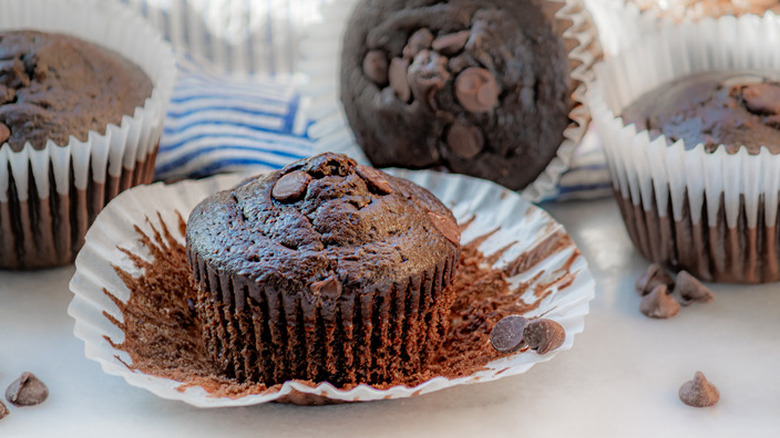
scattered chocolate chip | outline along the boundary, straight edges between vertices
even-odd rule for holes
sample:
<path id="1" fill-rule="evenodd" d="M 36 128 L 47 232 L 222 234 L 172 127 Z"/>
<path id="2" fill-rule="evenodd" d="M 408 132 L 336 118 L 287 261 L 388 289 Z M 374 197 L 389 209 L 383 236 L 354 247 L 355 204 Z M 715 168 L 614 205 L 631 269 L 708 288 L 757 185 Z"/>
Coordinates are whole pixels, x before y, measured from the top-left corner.
<path id="1" fill-rule="evenodd" d="M 635 285 L 637 293 L 641 296 L 643 296 L 649 293 L 657 286 L 661 284 L 665 285 L 671 290 L 675 284 L 673 277 L 669 276 L 661 265 L 657 263 L 652 263 L 642 275 L 637 280 Z"/>
<path id="2" fill-rule="evenodd" d="M 752 113 L 760 115 L 769 115 L 780 114 L 780 88 L 777 84 L 765 83 L 748 84 L 740 89 L 740 96 L 746 108 Z"/>
<path id="3" fill-rule="evenodd" d="M 339 280 L 333 275 L 332 275 L 324 280 L 312 283 L 310 289 L 314 295 L 318 295 L 326 299 L 335 300 L 341 296 L 342 286 Z"/>
<path id="4" fill-rule="evenodd" d="M 6 405 L 0 399 L 0 420 L 4 418 L 9 415 L 9 411 Z"/>
<path id="5" fill-rule="evenodd" d="M 17 406 L 31 406 L 39 404 L 46 400 L 48 396 L 48 389 L 45 384 L 38 379 L 34 374 L 28 372 L 24 372 L 19 379 L 17 379 L 10 384 L 6 391 L 6 399 L 13 404 Z"/>
<path id="6" fill-rule="evenodd" d="M 676 283 L 675 292 L 679 293 L 682 300 L 682 304 L 686 306 L 694 302 L 709 302 L 715 299 L 712 291 L 701 283 L 701 282 L 686 271 L 683 270 L 678 273 Z"/>
<path id="7" fill-rule="evenodd" d="M 659 284 L 648 294 L 642 297 L 640 306 L 640 310 L 644 315 L 652 318 L 663 319 L 669 318 L 677 315 L 680 309 L 680 304 L 675 298 L 668 294 L 667 286 L 663 284 Z"/>
<path id="8" fill-rule="evenodd" d="M 459 245 L 460 241 L 460 230 L 457 224 L 450 217 L 437 213 L 428 211 L 428 216 L 436 229 L 448 240 L 455 245 Z"/>
<path id="9" fill-rule="evenodd" d="M 423 50 L 418 53 L 413 62 L 409 67 L 407 80 L 411 90 L 414 99 L 423 103 L 431 110 L 435 110 L 436 106 L 435 99 L 435 93 L 440 90 L 446 85 L 450 78 L 450 74 L 447 70 L 447 59 L 435 52 L 427 50 Z"/>
<path id="10" fill-rule="evenodd" d="M 563 326 L 552 320 L 543 318 L 529 322 L 524 329 L 524 335 L 525 341 L 531 350 L 535 350 L 538 354 L 543 355 L 560 347 L 564 343 L 566 335 Z"/>
<path id="11" fill-rule="evenodd" d="M 272 195 L 274 199 L 283 202 L 296 200 L 304 194 L 308 185 L 312 178 L 308 173 L 298 170 L 297 170 L 282 176 L 275 184 L 272 189 Z"/>
<path id="12" fill-rule="evenodd" d="M 0 123 L 0 145 L 1 145 L 7 141 L 10 137 L 10 130 L 8 126 L 2 123 Z"/>
<path id="13" fill-rule="evenodd" d="M 456 120 L 447 132 L 446 141 L 446 145 L 451 152 L 460 157 L 468 159 L 472 158 L 479 154 L 483 148 L 484 142 L 484 138 L 480 129 L 462 120 Z"/>
<path id="14" fill-rule="evenodd" d="M 381 194 L 388 194 L 392 193 L 392 187 L 381 171 L 371 167 L 363 165 L 357 165 L 355 169 L 358 175 L 368 184 L 369 188 Z"/>
<path id="15" fill-rule="evenodd" d="M 442 35 L 433 40 L 431 47 L 435 50 L 445 55 L 453 55 L 461 51 L 464 47 L 471 34 L 470 30 L 465 30 L 457 33 Z"/>
<path id="16" fill-rule="evenodd" d="M 524 338 L 524 330 L 528 322 L 527 318 L 517 315 L 510 315 L 499 320 L 493 328 L 490 334 L 490 342 L 494 349 L 503 354 L 507 354 L 515 352 L 519 350 L 525 345 Z"/>
<path id="17" fill-rule="evenodd" d="M 455 82 L 455 93 L 458 100 L 463 107 L 468 111 L 477 113 L 486 112 L 493 108 L 498 102 L 498 98 L 499 92 L 497 83 L 494 77 L 488 70 L 478 67 L 469 67 L 461 72 L 458 76 Z"/>
<path id="18" fill-rule="evenodd" d="M 407 59 L 412 59 L 421 51 L 430 48 L 434 37 L 430 30 L 426 28 L 421 28 L 416 31 L 410 36 L 406 45 L 403 50 L 403 57 Z"/>
<path id="19" fill-rule="evenodd" d="M 409 66 L 409 62 L 400 58 L 393 58 L 390 63 L 388 75 L 390 85 L 395 92 L 398 98 L 403 102 L 408 102 L 411 97 L 411 91 L 407 77 L 407 71 Z"/>
<path id="20" fill-rule="evenodd" d="M 388 77 L 388 62 L 385 53 L 379 50 L 372 50 L 367 53 L 363 61 L 363 66 L 362 66 L 364 74 L 375 83 L 380 85 L 387 83 Z"/>
<path id="21" fill-rule="evenodd" d="M 716 386 L 708 381 L 702 372 L 697 371 L 693 379 L 684 383 L 679 390 L 679 397 L 681 401 L 687 405 L 694 407 L 707 407 L 715 405 L 719 401 L 720 397 L 719 391 Z"/>

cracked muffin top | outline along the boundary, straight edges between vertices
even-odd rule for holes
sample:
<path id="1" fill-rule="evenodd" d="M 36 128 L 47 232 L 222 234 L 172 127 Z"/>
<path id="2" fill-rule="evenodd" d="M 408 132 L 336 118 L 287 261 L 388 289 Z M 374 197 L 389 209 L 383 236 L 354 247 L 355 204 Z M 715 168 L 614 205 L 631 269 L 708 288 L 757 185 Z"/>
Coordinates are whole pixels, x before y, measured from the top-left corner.
<path id="1" fill-rule="evenodd" d="M 395 284 L 406 284 L 409 278 L 424 275 L 430 280 L 434 272 L 458 257 L 460 233 L 452 213 L 430 192 L 408 181 L 393 177 L 373 168 L 361 165 L 344 155 L 326 153 L 293 163 L 281 170 L 267 173 L 247 180 L 232 189 L 214 194 L 199 204 L 189 216 L 186 234 L 188 253 L 194 252 L 217 274 L 234 274 L 282 293 L 341 291 L 385 290 Z"/>
<path id="2" fill-rule="evenodd" d="M 146 98 L 151 96 L 153 86 L 147 75 L 136 65 L 111 51 L 71 36 L 26 30 L 0 32 L 0 145 L 8 141 L 13 151 L 20 151 L 28 141 L 38 150 L 43 149 L 49 139 L 62 146 L 68 145 L 70 135 L 86 142 L 90 130 L 103 134 L 108 124 L 120 124 L 124 115 L 132 116 L 136 107 L 143 105 Z"/>

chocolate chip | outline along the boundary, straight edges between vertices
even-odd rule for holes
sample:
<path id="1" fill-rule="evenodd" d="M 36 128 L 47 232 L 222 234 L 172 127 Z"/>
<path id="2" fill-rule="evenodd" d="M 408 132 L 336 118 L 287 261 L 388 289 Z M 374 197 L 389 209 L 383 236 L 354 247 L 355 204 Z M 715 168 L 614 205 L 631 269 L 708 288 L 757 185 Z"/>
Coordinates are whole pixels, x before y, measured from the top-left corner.
<path id="1" fill-rule="evenodd" d="M 381 171 L 371 167 L 363 165 L 357 165 L 355 169 L 357 173 L 368 185 L 370 189 L 380 194 L 388 194 L 392 193 L 392 187 Z"/>
<path id="2" fill-rule="evenodd" d="M 17 406 L 31 406 L 39 404 L 46 400 L 48 396 L 48 389 L 45 384 L 38 379 L 34 374 L 27 372 L 23 372 L 21 377 L 12 382 L 7 389 L 5 394 L 8 401 Z"/>
<path id="3" fill-rule="evenodd" d="M 390 85 L 398 97 L 403 102 L 408 102 L 411 97 L 411 91 L 407 77 L 407 71 L 409 66 L 409 62 L 400 58 L 393 58 L 390 63 L 388 74 Z"/>
<path id="4" fill-rule="evenodd" d="M 741 88 L 740 93 L 741 99 L 748 110 L 754 114 L 763 115 L 771 115 L 780 114 L 780 85 L 771 83 L 758 83 L 747 85 Z"/>
<path id="5" fill-rule="evenodd" d="M 434 227 L 448 240 L 455 245 L 459 245 L 460 241 L 460 231 L 455 221 L 448 216 L 429 211 L 428 215 Z"/>
<path id="6" fill-rule="evenodd" d="M 490 340 L 491 344 L 499 353 L 506 354 L 512 353 L 518 351 L 525 345 L 524 338 L 524 329 L 528 322 L 526 318 L 518 315 L 510 315 L 499 320 L 492 329 L 490 335 Z"/>
<path id="7" fill-rule="evenodd" d="M 293 201 L 301 197 L 305 192 L 309 183 L 313 179 L 308 173 L 298 170 L 297 170 L 282 176 L 274 185 L 272 189 L 272 197 L 280 202 Z"/>
<path id="8" fill-rule="evenodd" d="M 7 87 L 3 85 L 0 85 L 0 104 L 3 104 L 11 102 L 15 99 L 16 95 L 16 90 L 12 88 Z"/>
<path id="9" fill-rule="evenodd" d="M 640 310 L 644 315 L 653 318 L 664 319 L 676 316 L 680 309 L 680 304 L 675 298 L 668 294 L 667 285 L 659 284 L 648 294 L 642 297 L 640 305 Z"/>
<path id="10" fill-rule="evenodd" d="M 385 53 L 379 50 L 372 50 L 367 53 L 363 61 L 363 66 L 362 66 L 364 74 L 375 83 L 380 85 L 388 82 L 388 62 Z"/>
<path id="11" fill-rule="evenodd" d="M 465 56 L 461 55 L 456 57 L 450 58 L 448 62 L 448 70 L 454 74 L 457 74 L 469 67 L 469 61 Z"/>
<path id="12" fill-rule="evenodd" d="M 535 350 L 538 354 L 543 355 L 562 346 L 566 338 L 565 329 L 560 324 L 552 320 L 543 318 L 529 322 L 524 329 L 524 335 L 525 341 L 531 350 Z"/>
<path id="13" fill-rule="evenodd" d="M 488 70 L 478 67 L 469 67 L 461 72 L 458 76 L 455 82 L 455 90 L 456 96 L 461 105 L 468 111 L 477 113 L 486 112 L 493 108 L 498 102 L 498 98 L 499 92 L 497 83 L 494 77 Z"/>
<path id="14" fill-rule="evenodd" d="M 671 290 L 675 284 L 673 277 L 669 276 L 661 265 L 657 263 L 654 263 L 649 265 L 647 269 L 636 281 L 635 285 L 637 294 L 638 293 L 641 297 L 649 293 L 657 286 L 661 284 L 665 285 Z"/>
<path id="15" fill-rule="evenodd" d="M 453 55 L 461 51 L 464 47 L 471 34 L 472 33 L 468 30 L 450 34 L 442 35 L 433 40 L 431 47 L 435 50 L 446 55 Z"/>
<path id="16" fill-rule="evenodd" d="M 716 386 L 708 381 L 702 372 L 697 371 L 693 379 L 684 383 L 679 390 L 679 397 L 681 401 L 687 405 L 694 407 L 708 407 L 717 404 L 720 398 L 719 391 Z"/>
<path id="17" fill-rule="evenodd" d="M 318 295 L 326 299 L 335 300 L 341 296 L 342 286 L 339 280 L 333 274 L 324 280 L 312 283 L 310 287 L 311 292 L 315 295 Z"/>
<path id="18" fill-rule="evenodd" d="M 6 405 L 0 399 L 0 420 L 4 418 L 9 415 L 9 411 Z"/>
<path id="19" fill-rule="evenodd" d="M 712 291 L 701 283 L 701 282 L 686 271 L 678 272 L 675 290 L 680 296 L 682 299 L 682 304 L 686 306 L 694 302 L 708 302 L 714 300 L 714 295 Z"/>
<path id="20" fill-rule="evenodd" d="M 450 75 L 447 69 L 447 59 L 435 52 L 424 50 L 418 53 L 413 62 L 408 69 L 408 76 L 407 80 L 413 96 L 415 100 L 423 103 L 431 110 L 435 110 L 436 106 L 435 99 L 435 93 L 443 88 L 449 80 Z"/>
<path id="21" fill-rule="evenodd" d="M 484 144 L 484 138 L 480 129 L 462 120 L 456 120 L 450 128 L 446 137 L 446 142 L 448 149 L 458 156 L 467 159 L 473 158 L 481 152 Z"/>
<path id="22" fill-rule="evenodd" d="M 0 145 L 1 145 L 7 141 L 10 137 L 11 132 L 8 126 L 2 123 L 0 123 Z"/>
<path id="23" fill-rule="evenodd" d="M 421 28 L 416 31 L 410 36 L 406 45 L 403 50 L 403 57 L 407 59 L 412 59 L 421 51 L 430 48 L 434 37 L 430 30 L 426 28 Z"/>
<path id="24" fill-rule="evenodd" d="M 0 61 L 0 83 L 8 87 L 16 89 L 30 86 L 30 79 L 26 72 L 24 63 L 20 59 L 16 58 L 17 59 Z"/>

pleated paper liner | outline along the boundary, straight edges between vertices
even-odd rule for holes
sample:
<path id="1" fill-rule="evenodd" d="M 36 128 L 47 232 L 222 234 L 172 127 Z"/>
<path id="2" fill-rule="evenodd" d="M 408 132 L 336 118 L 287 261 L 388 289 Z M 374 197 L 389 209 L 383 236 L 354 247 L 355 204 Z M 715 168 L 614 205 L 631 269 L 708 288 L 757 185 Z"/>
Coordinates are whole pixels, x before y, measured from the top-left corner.
<path id="1" fill-rule="evenodd" d="M 170 230 L 178 230 L 179 213 L 186 218 L 193 207 L 209 194 L 232 187 L 241 180 L 242 176 L 220 176 L 198 181 L 186 181 L 170 185 L 157 184 L 134 188 L 121 194 L 103 210 L 88 233 L 85 245 L 76 262 L 76 272 L 70 285 L 74 297 L 68 312 L 76 321 L 74 335 L 85 341 L 85 356 L 99 362 L 105 372 L 123 377 L 129 384 L 144 388 L 163 398 L 180 400 L 198 407 L 243 406 L 277 400 L 309 403 L 314 398 L 326 398 L 332 401 L 363 401 L 409 397 L 463 384 L 487 381 L 522 373 L 537 363 L 550 360 L 558 353 L 572 348 L 575 334 L 582 332 L 595 286 L 585 261 L 561 226 L 543 211 L 532 205 L 515 193 L 489 182 L 463 176 L 424 171 L 392 170 L 394 175 L 408 179 L 428 189 L 451 208 L 460 223 L 471 222 L 463 233 L 462 241 L 467 242 L 496 230 L 478 248 L 487 255 L 502 252 L 494 266 L 504 266 L 524 254 L 541 251 L 544 258 L 508 280 L 512 286 L 526 281 L 529 287 L 516 299 L 540 304 L 527 317 L 543 315 L 562 324 L 566 331 L 566 340 L 561 348 L 545 355 L 528 351 L 500 358 L 468 376 L 457 378 L 436 377 L 412 387 L 402 385 L 380 389 L 362 384 L 344 391 L 326 382 L 289 381 L 260 393 L 235 398 L 217 397 L 198 386 L 184 388 L 180 382 L 134 371 L 125 364 L 132 361 L 127 353 L 112 346 L 122 342 L 125 335 L 109 318 L 121 322 L 123 317 L 115 302 L 103 290 L 122 302 L 129 300 L 130 292 L 111 265 L 135 275 L 141 274 L 121 247 L 144 258 L 149 257 L 133 227 L 137 225 L 143 232 L 151 232 L 157 214 Z M 535 286 L 542 285 L 564 272 L 570 281 L 547 287 L 549 294 L 539 301 L 534 291 Z M 183 242 L 183 236 L 174 232 L 176 240 Z M 550 247 L 551 240 L 560 243 Z"/>
<path id="2" fill-rule="evenodd" d="M 71 135 L 69 144 L 60 147 L 50 140 L 42 150 L 36 150 L 28 142 L 20 152 L 14 152 L 7 143 L 0 146 L 0 262 L 0 268 L 28 268 L 62 265 L 72 261 L 83 242 L 85 232 L 104 204 L 124 189 L 152 181 L 156 153 L 162 131 L 162 123 L 172 91 L 175 75 L 175 65 L 171 49 L 143 20 L 113 2 L 89 0 L 27 0 L 0 4 L 0 30 L 28 29 L 69 34 L 112 50 L 139 66 L 150 78 L 154 87 L 151 96 L 135 112 L 124 117 L 120 125 L 109 124 L 103 134 L 91 130 L 86 141 L 80 141 Z"/>
<path id="3" fill-rule="evenodd" d="M 336 0 L 322 6 L 320 11 L 323 16 L 323 22 L 311 26 L 307 37 L 302 44 L 303 58 L 300 71 L 308 76 L 308 83 L 301 89 L 304 96 L 310 99 L 309 113 L 313 123 L 308 132 L 315 141 L 315 153 L 330 151 L 348 154 L 364 164 L 371 164 L 356 142 L 345 115 L 339 97 L 339 66 L 342 40 L 348 18 L 357 0 Z M 532 201 L 538 201 L 554 193 L 557 182 L 569 166 L 575 149 L 587 131 L 590 120 L 590 116 L 584 105 L 585 84 L 592 79 L 592 67 L 601 54 L 597 31 L 581 0 L 546 0 L 545 4 L 554 10 L 559 25 L 565 30 L 563 34 L 572 68 L 571 78 L 577 84 L 572 95 L 575 104 L 569 115 L 571 122 L 563 132 L 564 139 L 558 149 L 556 155 L 541 174 L 522 191 L 523 196 Z"/>
<path id="4" fill-rule="evenodd" d="M 606 153 L 615 192 L 630 235 L 635 245 L 647 259 L 667 264 L 674 269 L 685 269 L 703 280 L 724 282 L 755 283 L 780 280 L 780 243 L 777 236 L 778 198 L 780 191 L 780 156 L 763 147 L 757 155 L 750 155 L 744 147 L 730 155 L 722 144 L 713 152 L 706 152 L 703 144 L 687 145 L 681 140 L 671 144 L 664 135 L 652 140 L 646 131 L 637 132 L 633 125 L 625 126 L 619 114 L 632 102 L 644 93 L 662 84 L 697 72 L 716 71 L 780 72 L 780 53 L 776 49 L 780 31 L 780 20 L 772 13 L 762 16 L 726 17 L 685 24 L 652 34 L 627 51 L 597 67 L 597 80 L 589 92 L 589 104 Z"/>

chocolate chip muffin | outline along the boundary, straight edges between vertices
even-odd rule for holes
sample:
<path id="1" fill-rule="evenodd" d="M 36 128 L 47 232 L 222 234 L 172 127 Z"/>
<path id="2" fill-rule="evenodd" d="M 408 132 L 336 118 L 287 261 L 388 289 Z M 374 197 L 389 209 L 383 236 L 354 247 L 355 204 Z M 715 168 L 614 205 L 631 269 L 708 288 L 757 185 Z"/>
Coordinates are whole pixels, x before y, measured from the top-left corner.
<path id="1" fill-rule="evenodd" d="M 135 120 L 136 109 L 143 108 L 152 95 L 155 84 L 142 68 L 116 52 L 68 35 L 26 30 L 0 31 L 0 158 L 0 165 L 9 169 L 0 176 L 0 268 L 26 269 L 63 265 L 72 261 L 80 248 L 89 225 L 104 205 L 121 191 L 137 184 L 151 182 L 163 113 L 159 106 Z M 157 65 L 155 80 L 158 86 L 166 65 Z M 146 59 L 155 59 L 156 49 L 148 46 L 144 55 Z M 159 105 L 162 98 L 159 94 L 152 101 Z"/>
<path id="2" fill-rule="evenodd" d="M 207 198 L 191 212 L 186 233 L 188 258 L 198 292 L 197 310 L 209 352 L 225 373 L 240 380 L 277 384 L 292 379 L 327 381 L 339 386 L 360 383 L 378 384 L 423 370 L 449 324 L 446 317 L 453 296 L 449 286 L 459 258 L 459 229 L 450 211 L 425 189 L 372 168 L 359 165 L 346 156 L 328 153 L 293 163 L 282 170 L 261 175 Z"/>
<path id="3" fill-rule="evenodd" d="M 373 164 L 379 167 L 433 168 L 443 166 L 452 171 L 492 180 L 512 189 L 522 189 L 537 178 L 552 160 L 565 138 L 564 132 L 571 123 L 570 113 L 578 104 L 573 98 L 573 92 L 580 82 L 572 78 L 572 72 L 583 61 L 570 59 L 569 54 L 580 42 L 562 36 L 571 23 L 554 17 L 564 4 L 553 1 L 490 0 L 486 1 L 458 0 L 443 1 L 361 0 L 349 20 L 343 42 L 340 93 L 349 123 L 360 145 Z M 571 37 L 589 26 L 588 21 L 566 35 Z"/>

